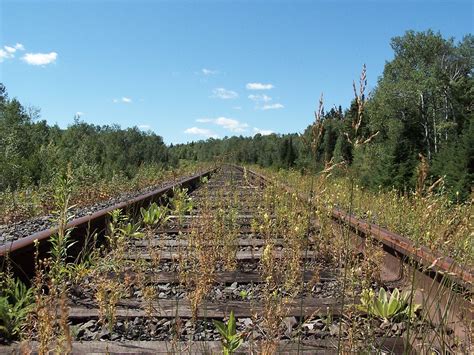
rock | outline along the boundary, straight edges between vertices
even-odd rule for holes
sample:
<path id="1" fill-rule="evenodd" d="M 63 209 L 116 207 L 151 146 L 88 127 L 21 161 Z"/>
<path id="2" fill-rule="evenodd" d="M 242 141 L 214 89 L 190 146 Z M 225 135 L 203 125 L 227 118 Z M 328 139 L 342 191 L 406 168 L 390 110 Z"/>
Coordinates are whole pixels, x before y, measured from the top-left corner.
<path id="1" fill-rule="evenodd" d="M 101 331 L 98 335 L 100 340 L 105 340 L 109 339 L 110 335 L 110 332 L 108 328 L 104 326 Z"/>
<path id="2" fill-rule="evenodd" d="M 76 339 L 78 340 L 82 338 L 84 336 L 85 332 L 88 329 L 84 328 L 80 328 L 77 333 L 76 335 Z"/>
<path id="3" fill-rule="evenodd" d="M 339 334 L 339 326 L 335 324 L 332 324 L 329 328 L 329 332 L 331 336 L 335 336 Z"/>
<path id="4" fill-rule="evenodd" d="M 90 329 L 94 327 L 95 327 L 96 323 L 96 321 L 94 320 L 89 320 L 89 321 L 85 323 L 79 327 L 79 330 L 84 329 Z"/>
<path id="5" fill-rule="evenodd" d="M 244 318 L 240 320 L 245 327 L 251 327 L 249 326 L 253 325 L 253 320 L 252 322 L 251 318 Z"/>
<path id="6" fill-rule="evenodd" d="M 161 291 L 168 291 L 170 288 L 170 284 L 168 283 L 163 285 L 158 285 L 158 289 Z"/>
<path id="7" fill-rule="evenodd" d="M 287 329 L 285 332 L 286 335 L 290 335 L 292 331 L 293 326 L 294 326 L 299 323 L 295 317 L 287 317 L 283 319 L 283 323 L 284 323 Z"/>
<path id="8" fill-rule="evenodd" d="M 93 332 L 87 329 L 85 329 L 83 335 L 82 334 L 82 339 L 86 340 L 90 340 L 94 339 L 96 334 Z"/>

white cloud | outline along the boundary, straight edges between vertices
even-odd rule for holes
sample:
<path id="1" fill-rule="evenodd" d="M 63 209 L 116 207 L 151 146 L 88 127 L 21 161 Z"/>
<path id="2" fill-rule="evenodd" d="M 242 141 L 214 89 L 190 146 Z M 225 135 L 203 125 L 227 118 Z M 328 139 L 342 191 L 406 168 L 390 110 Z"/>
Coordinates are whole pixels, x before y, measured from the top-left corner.
<path id="1" fill-rule="evenodd" d="M 15 52 L 18 50 L 24 50 L 24 46 L 22 44 L 18 43 L 17 43 L 13 46 L 11 46 L 5 45 L 2 50 L 2 48 L 0 48 L 0 62 L 2 62 L 6 59 L 14 58 L 15 56 Z"/>
<path id="2" fill-rule="evenodd" d="M 270 84 L 266 84 L 260 83 L 254 82 L 256 83 L 247 83 L 246 85 L 246 89 L 249 90 L 268 90 L 274 88 L 274 85 Z"/>
<path id="3" fill-rule="evenodd" d="M 242 110 L 242 107 L 240 106 L 236 106 L 232 107 L 234 110 Z"/>
<path id="4" fill-rule="evenodd" d="M 215 75 L 219 73 L 217 70 L 207 69 L 208 68 L 203 68 L 202 70 L 201 68 L 201 73 L 206 76 Z"/>
<path id="5" fill-rule="evenodd" d="M 52 52 L 48 53 L 29 53 L 25 54 L 22 58 L 27 64 L 32 65 L 45 65 L 50 64 L 55 62 L 57 58 L 57 53 L 55 52 Z"/>
<path id="6" fill-rule="evenodd" d="M 248 96 L 249 99 L 256 102 L 267 102 L 272 101 L 272 98 L 270 96 L 263 94 L 252 94 Z"/>
<path id="7" fill-rule="evenodd" d="M 280 104 L 281 103 L 278 103 L 274 104 L 266 104 L 261 107 L 261 110 L 265 110 L 280 109 L 284 108 L 284 105 Z"/>
<path id="8" fill-rule="evenodd" d="M 147 130 L 151 129 L 151 126 L 147 124 L 140 124 L 142 125 L 138 125 L 139 130 L 140 129 Z"/>
<path id="9" fill-rule="evenodd" d="M 11 55 L 6 51 L 2 49 L 0 49 L 0 62 L 3 62 L 5 59 L 10 58 L 11 58 Z"/>
<path id="10" fill-rule="evenodd" d="M 227 99 L 234 99 L 238 97 L 238 94 L 234 91 L 228 90 L 224 88 L 217 88 L 213 89 L 213 95 L 210 97 L 212 98 Z"/>
<path id="11" fill-rule="evenodd" d="M 255 109 L 262 110 L 264 110 L 281 109 L 285 106 L 279 103 L 271 104 L 270 103 L 268 103 L 272 101 L 272 97 L 269 96 L 264 94 L 252 94 L 248 96 L 248 98 L 256 103 Z"/>
<path id="12" fill-rule="evenodd" d="M 195 127 L 190 127 L 192 128 L 188 128 L 183 132 L 186 134 L 197 135 L 207 137 L 211 137 L 216 138 L 218 137 L 215 133 L 208 129 L 206 129 Z"/>
<path id="13" fill-rule="evenodd" d="M 248 127 L 248 123 L 243 123 L 237 120 L 231 118 L 223 117 L 219 117 L 214 119 L 208 118 L 201 118 L 196 120 L 197 122 L 204 123 L 212 123 L 219 126 L 232 132 L 245 132 Z"/>
<path id="14" fill-rule="evenodd" d="M 115 103 L 120 103 L 118 102 L 127 103 L 131 103 L 134 101 L 131 98 L 127 97 L 123 97 L 119 99 L 118 98 L 114 98 L 113 101 Z"/>
<path id="15" fill-rule="evenodd" d="M 268 135 L 273 134 L 274 132 L 270 130 L 264 130 L 254 127 L 253 130 L 255 134 Z"/>
<path id="16" fill-rule="evenodd" d="M 5 50 L 9 53 L 15 53 L 17 49 L 15 47 L 5 46 L 4 45 Z"/>
<path id="17" fill-rule="evenodd" d="M 218 118 L 214 120 L 214 123 L 223 127 L 224 128 L 229 130 L 233 132 L 244 132 L 248 126 L 248 124 L 239 122 L 239 121 L 234 119 L 223 117 L 218 117 Z"/>

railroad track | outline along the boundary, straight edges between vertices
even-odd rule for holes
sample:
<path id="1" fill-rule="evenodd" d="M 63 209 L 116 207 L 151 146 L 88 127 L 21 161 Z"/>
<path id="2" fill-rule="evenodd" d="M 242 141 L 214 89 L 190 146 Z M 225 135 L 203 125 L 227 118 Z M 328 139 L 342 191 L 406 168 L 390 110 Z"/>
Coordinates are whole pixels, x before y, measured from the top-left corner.
<path id="1" fill-rule="evenodd" d="M 67 318 L 72 330 L 72 351 L 79 353 L 213 353 L 222 351 L 221 338 L 212 320 L 227 320 L 231 312 L 235 313 L 237 331 L 244 341 L 238 351 L 259 353 L 263 351 L 283 353 L 336 353 L 344 350 L 395 353 L 430 351 L 451 348 L 455 351 L 471 351 L 469 328 L 472 324 L 472 271 L 426 250 L 416 249 L 404 239 L 336 210 L 331 226 L 334 237 L 353 246 L 362 260 L 371 258 L 366 253 L 375 251 L 365 241 L 369 235 L 382 243 L 378 282 L 367 283 L 367 276 L 354 274 L 355 267 L 348 271 L 347 260 L 323 255 L 320 234 L 321 226 L 308 210 L 304 196 L 297 196 L 286 187 L 275 184 L 262 175 L 232 165 L 225 165 L 167 187 L 70 223 L 73 238 L 79 241 L 69 253 L 77 256 L 86 244 L 85 235 L 96 233 L 95 244 L 106 246 L 86 275 L 69 284 L 67 299 Z M 421 305 L 423 314 L 407 328 L 406 322 L 385 322 L 369 317 L 359 307 L 362 288 L 402 288 L 410 285 L 415 289 L 413 302 Z M 135 217 L 140 207 L 146 207 L 153 201 L 172 207 L 167 222 L 144 228 L 141 236 L 133 235 L 107 243 L 107 225 L 111 211 L 120 209 Z M 0 248 L 2 260 L 9 258 L 17 275 L 30 280 L 34 271 L 33 240 L 39 240 L 37 249 L 40 256 L 46 256 L 50 246 L 48 239 L 56 231 L 48 229 Z M 38 331 L 33 329 L 29 344 L 34 350 L 41 347 Z M 19 352 L 19 344 L 0 347 L 0 352 Z"/>

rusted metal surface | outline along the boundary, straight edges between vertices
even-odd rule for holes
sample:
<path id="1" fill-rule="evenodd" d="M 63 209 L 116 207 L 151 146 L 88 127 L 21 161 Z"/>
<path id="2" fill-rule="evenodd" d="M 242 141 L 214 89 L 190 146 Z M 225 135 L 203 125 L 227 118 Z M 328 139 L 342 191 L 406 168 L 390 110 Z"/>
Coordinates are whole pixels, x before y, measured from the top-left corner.
<path id="1" fill-rule="evenodd" d="M 459 284 L 467 288 L 472 288 L 474 277 L 473 271 L 466 266 L 458 264 L 454 259 L 442 255 L 423 246 L 418 246 L 413 242 L 407 238 L 387 230 L 379 226 L 357 218 L 339 209 L 333 209 L 333 216 L 335 219 L 345 223 L 366 236 L 371 236 L 408 259 L 413 260 L 424 266 L 429 268 L 435 271 L 444 273 Z"/>
<path id="2" fill-rule="evenodd" d="M 370 236 L 381 243 L 384 251 L 383 260 L 381 267 L 381 280 L 391 287 L 408 287 L 415 291 L 414 302 L 422 305 L 424 313 L 433 325 L 443 326 L 464 342 L 470 343 L 472 334 L 469 333 L 469 325 L 473 323 L 474 315 L 472 303 L 473 270 L 466 266 L 458 263 L 451 258 L 442 255 L 423 246 L 419 246 L 407 238 L 387 230 L 381 227 L 358 218 L 339 209 L 334 209 L 332 215 L 335 223 L 339 224 L 339 233 L 348 233 L 357 250 L 364 253 L 366 237 Z M 271 179 L 247 169 L 248 174 L 265 183 L 270 183 Z M 282 188 L 294 194 L 294 190 L 285 184 L 281 184 Z M 302 200 L 308 200 L 304 195 L 298 194 Z"/>
<path id="3" fill-rule="evenodd" d="M 109 212 L 117 209 L 121 209 L 130 212 L 138 212 L 139 208 L 164 197 L 170 195 L 175 187 L 191 188 L 196 186 L 202 177 L 208 176 L 213 173 L 216 169 L 211 169 L 180 180 L 172 184 L 136 197 L 129 200 L 103 209 L 89 215 L 74 219 L 67 224 L 66 228 L 71 230 L 71 238 L 79 242 L 73 248 L 79 252 L 86 241 L 87 237 L 95 233 L 100 237 L 104 235 Z M 39 256 L 44 256 L 50 249 L 49 240 L 51 236 L 57 233 L 57 228 L 50 228 L 5 244 L 0 247 L 0 266 L 3 265 L 7 258 L 15 274 L 27 281 L 33 274 L 34 268 L 34 258 L 35 242 L 37 245 Z"/>
<path id="4" fill-rule="evenodd" d="M 405 237 L 387 230 L 381 227 L 358 218 L 345 212 L 340 209 L 335 208 L 333 211 L 333 218 L 339 222 L 343 222 L 352 228 L 361 235 L 374 237 L 383 244 L 385 249 L 389 251 L 400 259 L 406 262 L 411 262 L 415 261 L 426 268 L 439 273 L 472 292 L 472 286 L 474 279 L 474 271 L 465 265 L 460 264 L 450 257 L 443 256 L 423 246 L 418 246 L 412 241 Z M 270 179 L 254 171 L 247 169 L 248 174 L 252 175 L 254 179 L 260 180 L 266 183 L 271 183 Z M 399 267 L 399 263 L 394 262 L 394 268 L 391 273 L 395 275 Z M 290 192 L 295 192 L 288 185 L 280 184 L 283 188 Z M 306 200 L 307 198 L 299 193 L 301 200 Z"/>

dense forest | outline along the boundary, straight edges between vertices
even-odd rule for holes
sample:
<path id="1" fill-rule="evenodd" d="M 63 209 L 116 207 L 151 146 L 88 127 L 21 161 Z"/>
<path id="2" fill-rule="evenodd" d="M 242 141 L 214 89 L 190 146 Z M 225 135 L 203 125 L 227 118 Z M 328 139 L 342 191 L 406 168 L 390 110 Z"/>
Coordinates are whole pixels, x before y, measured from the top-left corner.
<path id="1" fill-rule="evenodd" d="M 50 126 L 43 120 L 38 120 L 39 112 L 34 108 L 26 108 L 16 99 L 9 99 L 5 86 L 0 83 L 0 164 L 2 168 L 0 174 L 0 191 L 49 182 L 56 172 L 70 163 L 77 179 L 89 179 L 93 181 L 104 178 L 110 178 L 116 174 L 122 174 L 130 178 L 136 173 L 141 164 L 157 164 L 165 166 L 169 163 L 168 156 L 168 150 L 161 137 L 151 132 L 143 132 L 137 128 L 122 129 L 118 126 L 98 126 L 82 122 L 76 118 L 73 124 L 66 129 L 61 129 L 57 126 Z"/>
<path id="2" fill-rule="evenodd" d="M 258 164 L 267 167 L 306 169 L 313 166 L 312 161 L 316 160 L 316 167 L 320 169 L 332 159 L 334 163 L 345 161 L 351 172 L 367 187 L 394 187 L 402 191 L 415 189 L 419 166 L 423 163 L 429 181 L 434 182 L 443 176 L 444 186 L 452 197 L 466 199 L 470 194 L 474 176 L 474 88 L 472 75 L 474 66 L 474 36 L 467 35 L 458 43 L 432 31 L 420 32 L 407 31 L 404 36 L 392 38 L 391 44 L 395 57 L 387 63 L 375 89 L 367 95 L 354 85 L 355 97 L 345 111 L 340 106 L 321 113 L 321 141 L 314 157 L 307 144 L 312 126 L 308 127 L 302 135 L 295 134 L 246 137 L 232 137 L 219 140 L 213 139 L 171 147 L 169 154 L 181 159 L 210 160 L 218 156 L 239 163 Z M 353 137 L 355 125 L 359 115 L 363 118 L 356 130 L 358 137 Z M 355 144 L 355 138 L 362 140 L 364 136 L 368 144 Z M 365 85 L 365 72 L 361 84 Z"/>
<path id="3" fill-rule="evenodd" d="M 226 161 L 280 168 L 292 168 L 304 171 L 323 168 L 327 162 L 345 162 L 350 171 L 367 187 L 394 187 L 402 191 L 413 189 L 416 184 L 417 170 L 422 161 L 431 183 L 443 176 L 445 189 L 454 197 L 465 199 L 469 196 L 474 176 L 474 87 L 473 83 L 474 37 L 468 34 L 459 44 L 432 31 L 420 32 L 408 31 L 405 35 L 393 38 L 391 44 L 395 57 L 387 63 L 375 89 L 367 94 L 354 85 L 355 98 L 344 111 L 341 106 L 325 111 L 322 106 L 317 112 L 317 120 L 301 134 L 292 134 L 212 139 L 167 147 L 161 137 L 151 132 L 143 132 L 136 128 L 122 129 L 118 126 L 96 126 L 76 120 L 66 129 L 48 125 L 45 120 L 39 120 L 38 109 L 23 107 L 17 99 L 10 99 L 4 86 L 0 84 L 0 191 L 16 189 L 49 181 L 59 168 L 70 162 L 77 177 L 87 179 L 108 178 L 118 173 L 132 177 L 141 165 L 152 164 L 175 166 L 180 159 L 199 161 L 212 161 L 220 158 Z M 312 152 L 308 143 L 314 125 L 319 125 L 320 142 L 316 152 Z M 360 138 L 370 142 L 366 144 L 355 144 Z M 360 85 L 365 86 L 365 71 Z M 356 128 L 353 123 L 362 118 Z"/>

